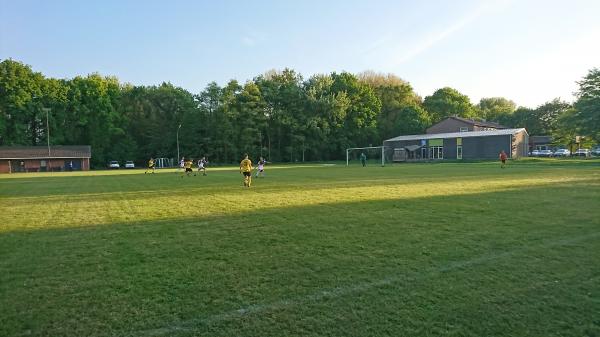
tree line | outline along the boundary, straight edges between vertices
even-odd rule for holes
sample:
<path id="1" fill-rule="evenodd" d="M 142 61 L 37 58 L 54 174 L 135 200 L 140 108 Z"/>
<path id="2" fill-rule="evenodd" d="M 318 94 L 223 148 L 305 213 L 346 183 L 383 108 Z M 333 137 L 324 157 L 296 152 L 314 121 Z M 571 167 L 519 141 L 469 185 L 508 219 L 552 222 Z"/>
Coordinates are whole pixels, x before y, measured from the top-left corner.
<path id="1" fill-rule="evenodd" d="M 92 145 L 92 167 L 104 167 L 109 160 L 134 160 L 141 163 L 151 156 L 175 158 L 178 133 L 181 155 L 197 158 L 205 154 L 214 162 L 228 163 L 238 161 L 243 153 L 261 155 L 278 162 L 311 161 L 342 159 L 346 148 L 381 144 L 383 140 L 400 135 L 421 133 L 432 124 L 452 115 L 498 122 L 509 127 L 525 127 L 531 135 L 553 135 L 557 141 L 566 144 L 573 141 L 576 135 L 587 136 L 588 141 L 600 141 L 600 70 L 592 69 L 578 84 L 577 100 L 572 104 L 556 98 L 535 108 L 519 107 L 507 98 L 483 98 L 474 105 L 467 96 L 447 86 L 422 99 L 409 83 L 394 75 L 369 71 L 354 75 L 346 72 L 314 75 L 306 79 L 294 70 L 269 71 L 245 83 L 232 80 L 222 87 L 213 81 L 197 94 L 166 82 L 155 86 L 138 86 L 121 82 L 115 77 L 93 74 L 66 79 L 49 78 L 18 61 L 8 59 L 0 62 L 0 145 L 41 145 L 46 143 L 46 116 L 49 115 L 50 143 L 56 145 Z"/>

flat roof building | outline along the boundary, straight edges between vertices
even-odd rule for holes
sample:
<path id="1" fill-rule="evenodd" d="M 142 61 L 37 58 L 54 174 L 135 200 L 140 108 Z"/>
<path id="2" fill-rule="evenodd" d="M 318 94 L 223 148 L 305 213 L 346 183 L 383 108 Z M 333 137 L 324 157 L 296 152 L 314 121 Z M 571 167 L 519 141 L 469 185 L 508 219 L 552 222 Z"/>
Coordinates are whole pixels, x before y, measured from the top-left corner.
<path id="1" fill-rule="evenodd" d="M 433 133 L 401 136 L 385 140 L 383 145 L 393 152 L 393 161 L 428 160 L 459 159 L 493 159 L 498 158 L 500 152 L 504 150 L 509 158 L 517 158 L 527 156 L 528 150 L 528 132 L 523 128 L 515 129 L 501 129 L 482 131 L 472 131 L 441 133 Z"/>
<path id="2" fill-rule="evenodd" d="M 87 145 L 76 145 L 74 146 L 0 146 L 0 173 L 27 172 L 69 171 L 78 170 L 89 170 L 90 166 L 91 150 L 91 146 Z"/>

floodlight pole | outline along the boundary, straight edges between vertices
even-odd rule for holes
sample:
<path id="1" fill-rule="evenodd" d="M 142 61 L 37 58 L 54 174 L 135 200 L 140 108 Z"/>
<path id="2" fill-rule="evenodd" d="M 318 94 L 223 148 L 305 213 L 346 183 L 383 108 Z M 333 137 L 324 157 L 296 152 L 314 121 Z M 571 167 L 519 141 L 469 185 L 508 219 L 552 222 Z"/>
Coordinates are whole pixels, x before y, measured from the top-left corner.
<path id="1" fill-rule="evenodd" d="M 46 123 L 47 141 L 48 155 L 50 161 L 51 152 L 50 151 L 50 139 L 49 118 L 49 113 L 51 109 L 49 108 L 42 108 L 42 110 L 46 112 L 46 118 L 47 116 Z"/>
<path id="2" fill-rule="evenodd" d="M 176 134 L 177 148 L 177 163 L 179 163 L 179 157 L 180 153 L 179 148 L 179 138 L 178 138 L 180 127 L 181 129 L 182 124 L 179 124 Z"/>

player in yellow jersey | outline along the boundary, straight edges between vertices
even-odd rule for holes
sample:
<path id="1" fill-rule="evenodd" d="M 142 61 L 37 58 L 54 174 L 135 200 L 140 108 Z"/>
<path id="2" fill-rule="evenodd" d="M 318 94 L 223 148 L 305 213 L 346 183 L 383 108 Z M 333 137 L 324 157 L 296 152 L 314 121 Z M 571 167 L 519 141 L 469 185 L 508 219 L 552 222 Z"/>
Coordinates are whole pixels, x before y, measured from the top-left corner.
<path id="1" fill-rule="evenodd" d="M 192 159 L 188 159 L 184 161 L 185 174 L 188 176 L 193 173 L 193 171 L 192 167 L 193 163 Z M 184 173 L 182 171 L 182 173 L 181 177 L 183 178 Z"/>
<path id="2" fill-rule="evenodd" d="M 251 185 L 251 177 L 253 168 L 252 165 L 252 161 L 249 159 L 248 154 L 245 154 L 244 158 L 240 163 L 240 173 L 243 174 L 244 178 L 244 186 L 246 187 L 250 187 Z"/>
<path id="3" fill-rule="evenodd" d="M 149 162 L 148 160 L 148 167 L 146 171 L 145 170 L 145 175 L 150 170 L 153 172 L 151 173 L 155 173 L 155 163 L 153 158 L 150 158 Z"/>

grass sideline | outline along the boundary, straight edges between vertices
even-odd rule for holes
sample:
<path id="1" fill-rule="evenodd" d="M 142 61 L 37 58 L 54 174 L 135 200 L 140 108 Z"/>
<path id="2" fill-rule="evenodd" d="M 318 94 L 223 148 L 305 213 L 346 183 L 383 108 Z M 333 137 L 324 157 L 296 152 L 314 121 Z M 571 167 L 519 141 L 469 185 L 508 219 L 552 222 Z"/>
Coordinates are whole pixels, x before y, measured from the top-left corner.
<path id="1" fill-rule="evenodd" d="M 142 170 L 0 175 L 0 336 L 416 336 L 596 336 L 600 335 L 600 207 L 600 160 L 519 160 L 502 171 L 496 162 L 391 165 L 386 167 L 326 166 L 320 164 L 267 166 L 267 178 L 256 179 L 252 189 L 244 189 L 236 167 L 209 168 L 208 177 L 180 177 L 169 170 L 146 176 Z"/>

